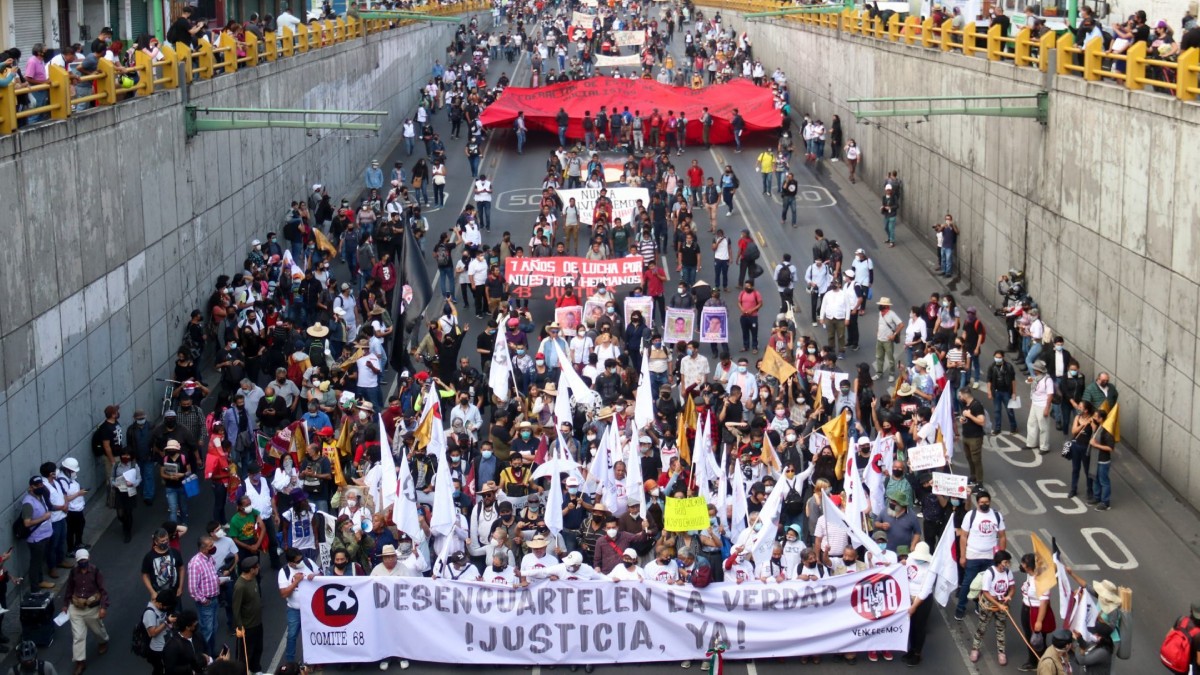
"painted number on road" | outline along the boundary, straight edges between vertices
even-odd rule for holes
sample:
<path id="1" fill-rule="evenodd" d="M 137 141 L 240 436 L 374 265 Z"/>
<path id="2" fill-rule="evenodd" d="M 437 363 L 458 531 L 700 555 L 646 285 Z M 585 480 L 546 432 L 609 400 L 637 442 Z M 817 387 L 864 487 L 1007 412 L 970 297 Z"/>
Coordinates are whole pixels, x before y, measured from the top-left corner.
<path id="1" fill-rule="evenodd" d="M 526 188 L 503 192 L 498 195 L 495 206 L 497 210 L 516 213 L 527 212 L 539 212 L 541 200 L 541 190 L 536 188 Z"/>

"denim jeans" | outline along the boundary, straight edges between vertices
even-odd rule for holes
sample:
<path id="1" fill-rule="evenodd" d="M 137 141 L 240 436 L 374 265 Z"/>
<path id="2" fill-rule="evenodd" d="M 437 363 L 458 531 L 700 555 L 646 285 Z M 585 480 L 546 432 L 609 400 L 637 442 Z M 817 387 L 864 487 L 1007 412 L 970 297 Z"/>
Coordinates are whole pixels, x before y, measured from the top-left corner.
<path id="1" fill-rule="evenodd" d="M 559 145 L 565 147 L 567 146 L 567 142 L 566 135 L 567 127 L 559 127 L 558 130 Z"/>
<path id="2" fill-rule="evenodd" d="M 199 620 L 199 633 L 206 647 L 208 654 L 213 655 L 217 654 L 215 640 L 218 620 L 219 602 L 218 598 L 213 598 L 205 604 L 196 603 L 196 609 Z"/>
<path id="3" fill-rule="evenodd" d="M 758 316 L 741 315 L 740 320 L 740 324 L 742 336 L 743 350 L 748 352 L 752 345 L 754 349 L 758 349 Z"/>
<path id="4" fill-rule="evenodd" d="M 46 554 L 46 558 L 47 566 L 52 570 L 65 560 L 66 526 L 66 519 L 64 519 L 52 522 L 52 534 L 50 538 Z"/>
<path id="5" fill-rule="evenodd" d="M 518 154 L 523 154 L 523 150 L 526 140 L 527 132 L 519 130 L 516 133 L 517 146 L 517 150 Z"/>
<path id="6" fill-rule="evenodd" d="M 167 519 L 182 523 L 188 522 L 188 500 L 183 487 L 165 487 L 164 491 L 167 499 Z"/>
<path id="7" fill-rule="evenodd" d="M 954 249 L 944 247 L 939 249 L 941 269 L 943 276 L 951 276 L 953 272 L 953 267 Z"/>
<path id="8" fill-rule="evenodd" d="M 415 147 L 415 137 L 404 137 L 404 143 L 407 155 L 411 157 L 414 151 Z"/>
<path id="9" fill-rule="evenodd" d="M 692 266 L 683 266 L 681 272 L 681 281 L 686 284 L 689 288 L 696 282 L 697 272 L 696 267 Z"/>
<path id="10" fill-rule="evenodd" d="M 1094 496 L 1102 503 L 1106 506 L 1110 506 L 1111 492 L 1111 482 L 1109 473 L 1111 464 L 1111 461 L 1099 461 L 1097 464 L 1097 470 L 1095 482 L 1096 493 Z"/>
<path id="11" fill-rule="evenodd" d="M 730 264 L 728 260 L 714 260 L 714 267 L 715 271 L 714 284 L 714 288 L 724 288 L 728 286 L 729 276 L 729 266 Z"/>
<path id="12" fill-rule="evenodd" d="M 788 196 L 783 198 L 783 203 L 781 217 L 781 222 L 787 219 L 788 212 L 791 211 L 791 225 L 795 226 L 796 224 L 797 211 L 796 206 L 796 198 L 794 197 Z"/>
<path id="13" fill-rule="evenodd" d="M 967 597 L 971 583 L 977 575 L 984 572 L 993 564 L 993 560 L 989 558 L 982 559 L 967 559 L 963 578 L 960 585 L 958 602 L 956 608 L 956 614 L 966 612 Z"/>
<path id="14" fill-rule="evenodd" d="M 765 172 L 761 174 L 762 182 L 762 190 L 764 194 L 771 195 L 771 183 L 772 173 Z"/>
<path id="15" fill-rule="evenodd" d="M 44 106 L 49 103 L 49 91 L 30 92 L 30 107 L 35 108 Z M 27 118 L 30 124 L 37 123 L 49 119 L 49 113 L 41 113 Z"/>
<path id="16" fill-rule="evenodd" d="M 454 293 L 454 281 L 452 268 L 438 268 L 438 283 L 441 291 L 445 298 L 452 298 Z"/>
<path id="17" fill-rule="evenodd" d="M 1042 349 L 1042 344 L 1040 340 L 1035 342 L 1031 341 L 1025 359 L 1026 369 L 1032 374 L 1033 365 L 1035 361 L 1037 361 Z"/>
<path id="18" fill-rule="evenodd" d="M 994 400 L 993 423 L 994 431 L 1000 431 L 1002 424 L 1002 412 L 1007 412 L 1008 420 L 1012 431 L 1017 431 L 1017 421 L 1014 409 L 1008 408 L 1008 404 L 1011 399 L 1011 392 L 1005 391 L 994 391 Z"/>
<path id="19" fill-rule="evenodd" d="M 884 227 L 887 238 L 886 242 L 894 242 L 895 240 L 896 216 L 885 216 L 884 221 Z"/>
<path id="20" fill-rule="evenodd" d="M 287 626 L 285 656 L 285 662 L 291 662 L 296 661 L 296 648 L 301 627 L 301 611 L 297 609 L 287 608 Z"/>
<path id="21" fill-rule="evenodd" d="M 471 169 L 472 178 L 478 178 L 478 171 L 481 157 L 477 155 L 475 156 L 471 156 L 468 158 Z"/>
<path id="22" fill-rule="evenodd" d="M 139 462 L 141 474 L 143 476 L 142 491 L 143 499 L 147 502 L 153 502 L 156 495 L 156 482 L 155 478 L 158 474 L 154 461 Z"/>

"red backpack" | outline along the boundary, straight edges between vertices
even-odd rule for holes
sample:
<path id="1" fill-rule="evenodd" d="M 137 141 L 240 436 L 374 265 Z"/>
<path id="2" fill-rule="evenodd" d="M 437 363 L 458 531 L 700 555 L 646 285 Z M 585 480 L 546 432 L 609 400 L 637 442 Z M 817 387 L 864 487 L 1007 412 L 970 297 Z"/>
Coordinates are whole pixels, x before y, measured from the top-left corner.
<path id="1" fill-rule="evenodd" d="M 1168 632 L 1160 648 L 1160 659 L 1164 666 L 1171 671 L 1177 673 L 1188 673 L 1192 660 L 1193 651 L 1192 646 L 1193 642 L 1200 634 L 1200 628 L 1190 617 L 1186 616 L 1180 618 L 1173 628 Z"/>

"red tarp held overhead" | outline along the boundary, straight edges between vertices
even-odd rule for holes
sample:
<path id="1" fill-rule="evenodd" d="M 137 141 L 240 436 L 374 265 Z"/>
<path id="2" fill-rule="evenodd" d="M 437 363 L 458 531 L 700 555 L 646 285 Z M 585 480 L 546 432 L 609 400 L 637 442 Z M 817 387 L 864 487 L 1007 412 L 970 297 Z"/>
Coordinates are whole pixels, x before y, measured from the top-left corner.
<path id="1" fill-rule="evenodd" d="M 710 85 L 698 90 L 661 84 L 652 80 L 603 77 L 596 77 L 585 80 L 566 82 L 535 88 L 508 87 L 497 100 L 483 111 L 481 118 L 487 128 L 511 127 L 519 112 L 524 112 L 527 128 L 557 134 L 556 114 L 561 106 L 571 116 L 567 134 L 572 139 L 583 139 L 582 119 L 586 110 L 594 117 L 603 104 L 610 115 L 627 107 L 632 112 L 639 110 L 646 119 L 656 107 L 665 122 L 668 111 L 685 112 L 687 117 L 687 141 L 694 144 L 702 141 L 701 111 L 706 105 L 714 119 L 710 137 L 711 143 L 731 143 L 733 139 L 730 121 L 737 107 L 745 123 L 745 134 L 780 128 L 781 114 L 774 108 L 771 88 L 754 86 L 750 80 L 740 79 L 724 84 Z"/>

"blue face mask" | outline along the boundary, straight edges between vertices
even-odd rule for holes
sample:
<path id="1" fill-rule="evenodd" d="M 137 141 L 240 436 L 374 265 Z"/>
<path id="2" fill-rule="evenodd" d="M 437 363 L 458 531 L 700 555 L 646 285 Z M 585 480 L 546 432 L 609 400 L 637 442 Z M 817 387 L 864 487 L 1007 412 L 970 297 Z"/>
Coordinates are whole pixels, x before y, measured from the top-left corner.
<path id="1" fill-rule="evenodd" d="M 568 493 L 573 496 L 579 494 L 580 490 L 577 488 L 568 488 Z"/>

